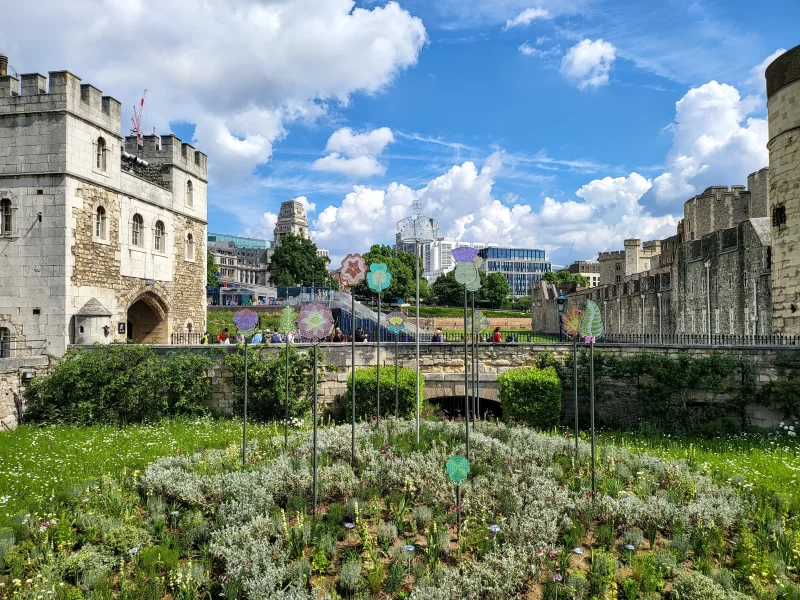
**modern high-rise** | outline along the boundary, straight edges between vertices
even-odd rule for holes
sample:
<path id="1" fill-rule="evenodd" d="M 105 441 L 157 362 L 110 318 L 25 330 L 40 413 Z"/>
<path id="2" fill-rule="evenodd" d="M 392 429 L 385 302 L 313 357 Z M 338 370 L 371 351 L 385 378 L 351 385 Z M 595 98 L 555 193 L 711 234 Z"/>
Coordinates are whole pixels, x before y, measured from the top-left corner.
<path id="1" fill-rule="evenodd" d="M 501 273 L 506 276 L 511 290 L 511 294 L 515 296 L 525 296 L 530 294 L 532 284 L 542 278 L 545 273 L 551 271 L 551 263 L 545 259 L 545 250 L 537 249 L 489 247 L 480 250 L 479 255 L 483 260 L 482 268 L 487 274 L 497 272 Z"/>
<path id="2" fill-rule="evenodd" d="M 490 243 L 460 241 L 453 237 L 439 237 L 434 240 L 420 245 L 420 255 L 422 259 L 423 276 L 429 283 L 433 283 L 437 278 L 450 272 L 456 267 L 451 254 L 451 250 L 462 247 L 468 247 L 480 250 L 497 245 Z M 395 249 L 412 253 L 414 252 L 414 244 L 403 243 L 400 239 L 400 234 L 397 234 Z"/>

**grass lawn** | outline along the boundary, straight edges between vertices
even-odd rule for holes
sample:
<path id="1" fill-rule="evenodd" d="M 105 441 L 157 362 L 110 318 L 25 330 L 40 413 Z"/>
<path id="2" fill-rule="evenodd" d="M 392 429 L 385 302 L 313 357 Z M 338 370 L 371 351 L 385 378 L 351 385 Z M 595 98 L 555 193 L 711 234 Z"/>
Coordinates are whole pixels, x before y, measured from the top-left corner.
<path id="1" fill-rule="evenodd" d="M 800 506 L 800 441 L 784 432 L 745 433 L 713 439 L 696 439 L 666 436 L 658 434 L 618 433 L 604 432 L 598 435 L 599 442 L 625 446 L 637 452 L 675 459 L 682 459 L 695 468 L 708 470 L 718 482 L 741 488 L 761 488 L 792 497 Z"/>
<path id="2" fill-rule="evenodd" d="M 234 324 L 233 318 L 236 311 L 233 310 L 229 311 L 208 311 L 208 324 L 207 329 L 212 335 L 216 336 L 227 327 L 230 333 L 234 334 L 238 333 L 238 329 Z M 266 313 L 259 313 L 259 328 L 274 330 L 279 326 L 280 318 L 280 314 Z M 236 307 L 240 310 L 248 307 Z"/>
<path id="3" fill-rule="evenodd" d="M 9 522 L 15 515 L 43 505 L 58 491 L 99 477 L 104 474 L 116 477 L 125 471 L 140 470 L 160 457 L 182 453 L 192 453 L 202 448 L 221 448 L 235 442 L 240 444 L 242 432 L 241 420 L 201 418 L 165 420 L 152 425 L 137 425 L 120 428 L 109 426 L 78 427 L 69 425 L 53 426 L 22 425 L 16 432 L 0 434 L 0 527 Z M 248 423 L 248 439 L 267 437 L 276 434 L 276 424 Z"/>

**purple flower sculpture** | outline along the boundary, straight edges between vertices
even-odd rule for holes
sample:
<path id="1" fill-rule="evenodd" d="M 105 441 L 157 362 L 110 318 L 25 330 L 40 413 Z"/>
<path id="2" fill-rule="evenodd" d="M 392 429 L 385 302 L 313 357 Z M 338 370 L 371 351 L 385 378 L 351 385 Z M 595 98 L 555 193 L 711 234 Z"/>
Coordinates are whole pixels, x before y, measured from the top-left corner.
<path id="1" fill-rule="evenodd" d="M 300 311 L 298 321 L 300 335 L 304 338 L 315 340 L 319 340 L 323 339 L 329 335 L 334 322 L 333 316 L 330 309 L 323 304 L 315 303 L 303 305 Z"/>
<path id="2" fill-rule="evenodd" d="M 461 247 L 455 249 L 451 251 L 451 255 L 452 255 L 456 263 L 471 263 L 478 255 L 478 250 L 473 248 L 465 247 Z"/>
<path id="3" fill-rule="evenodd" d="M 244 309 L 237 312 L 234 316 L 234 324 L 241 332 L 248 332 L 256 328 L 259 321 L 259 317 L 257 313 L 250 309 Z"/>

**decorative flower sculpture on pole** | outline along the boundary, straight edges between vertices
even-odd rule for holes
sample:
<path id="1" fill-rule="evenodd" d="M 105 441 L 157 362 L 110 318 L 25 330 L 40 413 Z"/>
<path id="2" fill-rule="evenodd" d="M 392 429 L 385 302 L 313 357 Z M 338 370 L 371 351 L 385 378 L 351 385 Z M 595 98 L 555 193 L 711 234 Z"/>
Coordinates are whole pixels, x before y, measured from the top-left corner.
<path id="1" fill-rule="evenodd" d="M 244 391 L 243 414 L 243 432 L 242 455 L 242 464 L 246 464 L 246 456 L 247 446 L 246 442 L 248 391 L 248 357 L 247 336 L 244 335 Z M 259 321 L 259 317 L 257 313 L 250 309 L 243 309 L 235 313 L 233 320 L 235 325 L 243 334 L 249 333 L 255 329 Z"/>
<path id="2" fill-rule="evenodd" d="M 255 329 L 258 325 L 259 317 L 257 313 L 250 309 L 244 309 L 235 313 L 233 321 L 236 327 L 243 333 L 247 333 Z"/>
<path id="3" fill-rule="evenodd" d="M 399 406 L 399 388 L 398 384 L 399 374 L 398 360 L 399 348 L 399 336 L 405 329 L 406 319 L 406 315 L 398 311 L 387 314 L 386 319 L 388 323 L 387 330 L 395 335 L 395 418 L 398 418 Z"/>
<path id="4" fill-rule="evenodd" d="M 315 341 L 321 340 L 325 338 L 330 334 L 334 321 L 331 311 L 328 307 L 323 304 L 317 303 L 312 303 L 303 306 L 300 311 L 298 321 L 299 329 L 301 337 Z"/>
<path id="5" fill-rule="evenodd" d="M 377 391 L 376 395 L 377 413 L 377 417 L 379 420 L 381 416 L 380 407 L 380 353 L 381 323 L 382 319 L 381 308 L 381 293 L 390 287 L 392 278 L 391 273 L 389 274 L 387 265 L 383 263 L 371 263 L 370 270 L 367 274 L 367 281 L 369 288 L 378 294 L 377 311 L 376 346 L 376 379 Z"/>
<path id="6" fill-rule="evenodd" d="M 342 260 L 340 272 L 340 277 L 343 284 L 350 287 L 354 287 L 363 281 L 366 275 L 367 268 L 365 260 L 361 254 L 349 254 Z"/>
<path id="7" fill-rule="evenodd" d="M 350 328 L 351 358 L 352 402 L 351 447 L 351 465 L 354 466 L 355 458 L 356 397 L 355 372 L 355 332 L 356 328 L 355 305 L 355 286 L 364 281 L 366 277 L 367 268 L 365 260 L 361 254 L 351 254 L 346 255 L 341 264 L 340 273 L 340 279 L 343 284 L 351 288 L 351 317 Z"/>
<path id="8" fill-rule="evenodd" d="M 595 391 L 594 388 L 594 354 L 593 350 L 596 339 L 603 335 L 603 328 L 600 310 L 596 303 L 591 300 L 587 300 L 584 313 L 581 320 L 580 327 L 580 335 L 584 337 L 585 342 L 590 345 L 590 382 L 591 448 L 592 470 L 592 498 L 594 499 L 596 491 L 595 462 L 595 435 L 594 412 Z"/>
<path id="9" fill-rule="evenodd" d="M 304 338 L 310 339 L 317 342 L 330 334 L 334 321 L 331 311 L 327 306 L 317 303 L 302 306 L 298 321 L 300 334 Z M 318 401 L 317 378 L 317 356 L 318 346 L 316 342 L 313 346 L 313 402 L 312 406 L 313 432 L 312 449 L 313 447 L 312 466 L 313 514 L 316 519 L 317 501 L 317 408 Z"/>
<path id="10" fill-rule="evenodd" d="M 297 312 L 291 307 L 287 305 L 281 313 L 278 331 L 284 335 L 285 344 L 286 364 L 285 401 L 285 412 L 284 427 L 285 433 L 284 450 L 288 449 L 289 404 L 289 385 L 290 373 L 289 350 L 289 335 L 295 330 L 297 319 Z"/>
<path id="11" fill-rule="evenodd" d="M 391 284 L 392 276 L 388 271 L 387 265 L 382 263 L 371 263 L 369 272 L 367 274 L 368 287 L 379 294 L 389 288 Z"/>
<path id="12" fill-rule="evenodd" d="M 488 317 L 487 319 L 480 310 L 476 310 L 474 314 L 474 319 L 471 317 L 468 318 L 468 329 L 479 335 L 488 329 L 489 325 Z M 474 322 L 474 331 L 472 328 Z"/>
<path id="13" fill-rule="evenodd" d="M 573 355 L 572 359 L 573 367 L 574 414 L 575 422 L 575 464 L 578 464 L 579 421 L 578 398 L 577 367 L 577 347 L 581 323 L 584 312 L 573 306 L 563 316 L 563 327 L 568 339 L 573 340 Z"/>
<path id="14" fill-rule="evenodd" d="M 480 289 L 480 267 L 483 261 L 479 258 L 477 249 L 465 247 L 461 247 L 450 251 L 456 263 L 454 276 L 457 283 L 464 285 L 464 376 L 465 390 L 464 394 L 466 459 L 469 460 L 470 454 L 469 434 L 470 406 L 469 399 L 470 387 L 468 363 L 468 323 L 467 310 L 468 292 L 474 292 Z M 474 397 L 476 394 L 477 382 L 473 379 L 472 385 Z M 473 312 L 474 310 L 474 294 L 473 296 Z"/>

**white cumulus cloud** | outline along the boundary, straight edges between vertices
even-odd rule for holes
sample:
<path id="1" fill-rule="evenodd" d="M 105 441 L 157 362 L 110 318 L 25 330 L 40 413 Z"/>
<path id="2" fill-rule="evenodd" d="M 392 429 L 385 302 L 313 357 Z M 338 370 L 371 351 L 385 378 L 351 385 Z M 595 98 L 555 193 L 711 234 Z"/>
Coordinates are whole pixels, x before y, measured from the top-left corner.
<path id="1" fill-rule="evenodd" d="M 564 56 L 561 65 L 561 73 L 570 80 L 576 83 L 580 89 L 595 88 L 607 85 L 609 81 L 609 73 L 616 58 L 616 49 L 614 45 L 602 39 L 593 40 L 585 39 L 572 47 Z"/>
<path id="2" fill-rule="evenodd" d="M 549 18 L 549 14 L 548 10 L 541 8 L 529 8 L 524 10 L 514 17 L 507 20 L 504 29 L 507 30 L 514 27 L 527 26 L 535 20 Z"/>
<path id="3" fill-rule="evenodd" d="M 240 181 L 272 156 L 273 145 L 285 136 L 288 123 L 311 121 L 325 114 L 331 102 L 346 103 L 354 93 L 374 94 L 386 88 L 401 71 L 415 65 L 428 36 L 423 23 L 394 1 L 370 8 L 356 7 L 354 0 L 203 0 L 141 0 L 104 2 L 99 14 L 97 0 L 72 0 L 67 11 L 45 0 L 38 2 L 11 2 L 4 10 L 0 36 L 17 72 L 44 72 L 66 68 L 122 102 L 126 116 L 146 87 L 145 129 L 166 133 L 171 120 L 195 123 L 196 146 L 209 154 L 209 163 L 215 182 Z M 28 36 L 31 30 L 48 31 L 46 36 Z M 123 118 L 124 135 L 130 119 Z"/>
<path id="4" fill-rule="evenodd" d="M 675 120 L 670 126 L 673 133 L 673 144 L 666 158 L 665 172 L 655 178 L 653 185 L 656 201 L 662 204 L 682 202 L 711 185 L 743 184 L 746 175 L 768 165 L 767 136 L 767 119 L 749 117 L 761 103 L 755 97 L 742 98 L 738 90 L 732 86 L 712 81 L 689 91 L 676 104 Z"/>
<path id="5" fill-rule="evenodd" d="M 354 178 L 385 174 L 385 166 L 378 161 L 377 157 L 382 153 L 386 146 L 394 141 L 393 132 L 387 126 L 367 132 L 354 134 L 350 128 L 342 128 L 333 133 L 327 142 L 326 149 L 330 154 L 315 161 L 312 166 L 313 170 L 339 172 Z"/>

